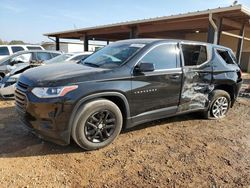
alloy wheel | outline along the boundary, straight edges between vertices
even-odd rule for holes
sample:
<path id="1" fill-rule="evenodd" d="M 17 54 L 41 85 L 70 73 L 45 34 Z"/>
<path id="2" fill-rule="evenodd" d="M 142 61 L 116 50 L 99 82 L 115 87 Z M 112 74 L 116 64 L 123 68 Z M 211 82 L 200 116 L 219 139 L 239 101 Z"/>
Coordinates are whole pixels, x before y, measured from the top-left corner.
<path id="1" fill-rule="evenodd" d="M 84 132 L 87 139 L 91 142 L 95 143 L 99 143 L 104 141 L 108 139 L 113 133 L 116 127 L 116 118 L 114 114 L 110 111 L 108 110 L 104 110 L 96 112 L 90 116 L 87 120 L 85 124 Z"/>
<path id="2" fill-rule="evenodd" d="M 224 117 L 227 112 L 229 104 L 228 99 L 225 97 L 219 97 L 218 100 L 217 98 L 213 104 L 212 109 L 212 115 L 216 118 L 220 118 Z"/>

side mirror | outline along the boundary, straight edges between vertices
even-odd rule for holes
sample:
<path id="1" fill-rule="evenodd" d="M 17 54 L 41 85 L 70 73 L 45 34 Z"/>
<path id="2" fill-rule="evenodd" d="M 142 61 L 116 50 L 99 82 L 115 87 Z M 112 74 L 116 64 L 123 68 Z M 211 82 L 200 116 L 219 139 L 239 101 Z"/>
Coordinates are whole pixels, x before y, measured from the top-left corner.
<path id="1" fill-rule="evenodd" d="M 141 63 L 135 67 L 135 70 L 138 72 L 151 72 L 155 70 L 154 64 L 152 63 Z"/>

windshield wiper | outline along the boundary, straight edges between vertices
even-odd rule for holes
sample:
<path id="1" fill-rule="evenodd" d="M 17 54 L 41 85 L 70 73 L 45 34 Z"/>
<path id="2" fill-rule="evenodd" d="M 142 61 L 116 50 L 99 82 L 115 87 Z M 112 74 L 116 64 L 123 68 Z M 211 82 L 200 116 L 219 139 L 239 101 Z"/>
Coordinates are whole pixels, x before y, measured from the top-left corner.
<path id="1" fill-rule="evenodd" d="M 93 67 L 101 67 L 99 65 L 89 62 L 85 62 L 82 64 L 87 65 Z"/>

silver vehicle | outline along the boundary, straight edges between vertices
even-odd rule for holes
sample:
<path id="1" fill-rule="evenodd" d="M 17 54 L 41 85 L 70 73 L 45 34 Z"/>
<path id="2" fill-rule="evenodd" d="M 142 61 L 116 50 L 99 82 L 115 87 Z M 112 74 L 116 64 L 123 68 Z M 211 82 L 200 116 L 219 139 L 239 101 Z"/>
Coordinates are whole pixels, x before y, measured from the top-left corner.
<path id="1" fill-rule="evenodd" d="M 5 58 L 0 60 L 0 83 L 5 76 L 7 74 L 18 66 L 18 64 L 27 63 L 42 63 L 42 62 L 53 58 L 63 53 L 56 51 L 37 50 L 31 50 L 29 51 L 21 51 L 14 54 Z"/>
<path id="2" fill-rule="evenodd" d="M 54 58 L 47 61 L 44 61 L 44 64 L 51 64 L 65 62 L 69 62 L 76 63 L 81 60 L 83 60 L 92 54 L 94 52 L 77 52 L 75 53 L 68 53 L 62 54 Z"/>
<path id="3" fill-rule="evenodd" d="M 15 86 L 20 76 L 25 70 L 41 65 L 51 65 L 55 63 L 79 63 L 86 58 L 92 53 L 90 52 L 85 52 L 81 53 L 77 53 L 69 55 L 70 54 L 63 54 L 56 57 L 48 61 L 44 61 L 44 62 L 40 64 L 34 63 L 36 64 L 30 63 L 23 63 L 12 66 L 8 66 L 8 70 L 9 72 L 2 80 L 2 82 L 0 82 L 0 96 L 5 99 L 8 98 L 13 98 L 14 96 Z M 58 61 L 59 58 L 62 61 Z M 65 59 L 64 60 L 65 57 L 69 57 Z"/>
<path id="4" fill-rule="evenodd" d="M 0 95 L 1 97 L 7 99 L 5 98 L 10 98 L 14 97 L 14 95 L 15 85 L 17 81 L 21 74 L 22 73 L 26 70 L 32 67 L 32 65 L 28 63 L 24 63 L 19 65 L 14 69 L 12 69 L 3 79 L 1 83 L 0 81 Z"/>

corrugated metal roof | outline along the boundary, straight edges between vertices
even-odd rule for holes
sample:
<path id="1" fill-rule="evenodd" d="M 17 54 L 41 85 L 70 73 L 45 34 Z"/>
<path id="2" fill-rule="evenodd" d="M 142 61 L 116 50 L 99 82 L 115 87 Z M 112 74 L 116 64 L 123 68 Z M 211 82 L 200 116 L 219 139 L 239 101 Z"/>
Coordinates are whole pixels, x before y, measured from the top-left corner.
<path id="1" fill-rule="evenodd" d="M 53 36 L 61 34 L 65 34 L 75 32 L 85 32 L 89 30 L 100 29 L 119 26 L 132 25 L 144 23 L 149 22 L 159 21 L 173 19 L 188 17 L 195 16 L 205 15 L 211 13 L 219 13 L 236 10 L 240 10 L 241 11 L 249 16 L 250 16 L 250 9 L 239 4 L 240 5 L 234 5 L 227 7 L 220 7 L 213 9 L 209 9 L 201 11 L 191 12 L 181 14 L 166 16 L 152 18 L 136 20 L 132 21 L 121 22 L 112 24 L 103 25 L 91 27 L 76 29 L 63 31 L 57 32 L 43 34 L 46 36 Z"/>

